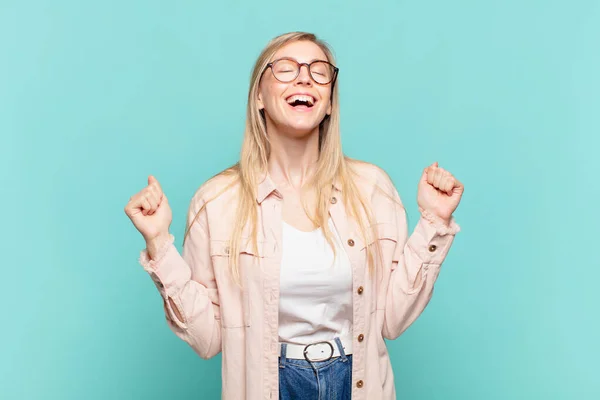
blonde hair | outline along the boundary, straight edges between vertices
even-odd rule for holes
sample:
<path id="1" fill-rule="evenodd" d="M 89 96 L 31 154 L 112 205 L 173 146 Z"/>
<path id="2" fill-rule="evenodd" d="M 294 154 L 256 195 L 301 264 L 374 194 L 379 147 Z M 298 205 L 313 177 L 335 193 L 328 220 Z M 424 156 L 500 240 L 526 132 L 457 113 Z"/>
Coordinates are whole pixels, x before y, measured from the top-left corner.
<path id="1" fill-rule="evenodd" d="M 327 43 L 317 38 L 314 34 L 303 32 L 291 32 L 276 37 L 270 41 L 260 54 L 253 68 L 248 96 L 246 124 L 239 162 L 213 177 L 230 177 L 229 183 L 207 202 L 211 201 L 226 191 L 235 186 L 239 189 L 235 222 L 231 233 L 230 249 L 240 248 L 244 228 L 249 224 L 253 247 L 257 251 L 257 224 L 258 214 L 256 201 L 258 185 L 267 172 L 270 147 L 265 120 L 260 111 L 257 102 L 259 87 L 263 72 L 270 60 L 279 49 L 294 41 L 309 41 L 320 47 L 326 55 L 329 62 L 335 64 L 334 55 Z M 366 245 L 369 270 L 373 274 L 375 266 L 373 250 L 368 241 L 367 227 L 373 226 L 373 217 L 366 201 L 355 182 L 359 176 L 354 170 L 353 165 L 361 162 L 345 157 L 342 151 L 339 118 L 338 87 L 334 80 L 331 96 L 331 115 L 323 120 L 319 128 L 319 155 L 315 172 L 302 190 L 314 189 L 318 200 L 316 210 L 308 210 L 304 196 L 302 202 L 307 215 L 316 226 L 321 228 L 327 241 L 334 251 L 333 236 L 328 224 L 328 209 L 333 192 L 334 181 L 342 187 L 342 200 L 348 215 L 356 218 Z M 239 251 L 231 251 L 229 259 L 230 270 L 235 281 L 240 285 L 239 260 Z M 192 221 L 186 228 L 184 242 L 193 224 L 206 204 L 205 202 Z M 375 241 L 378 250 L 380 245 Z"/>

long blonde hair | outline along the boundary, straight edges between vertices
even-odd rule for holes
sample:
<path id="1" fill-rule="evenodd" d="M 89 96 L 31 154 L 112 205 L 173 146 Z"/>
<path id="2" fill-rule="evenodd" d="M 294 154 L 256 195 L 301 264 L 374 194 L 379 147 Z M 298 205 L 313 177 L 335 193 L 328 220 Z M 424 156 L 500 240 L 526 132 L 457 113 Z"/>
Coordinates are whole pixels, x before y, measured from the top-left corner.
<path id="1" fill-rule="evenodd" d="M 329 62 L 335 64 L 334 55 L 327 43 L 317 38 L 314 34 L 303 32 L 291 32 L 276 37 L 270 41 L 260 54 L 253 68 L 248 96 L 246 124 L 239 162 L 214 176 L 230 177 L 229 183 L 207 202 L 211 201 L 234 186 L 238 186 L 239 191 L 235 222 L 231 234 L 230 249 L 238 249 L 241 244 L 243 229 L 249 224 L 253 246 L 257 250 L 258 213 L 256 200 L 258 185 L 267 172 L 270 147 L 265 121 L 257 104 L 258 92 L 262 74 L 270 60 L 279 49 L 294 41 L 309 41 L 319 46 L 326 55 Z M 332 107 L 331 114 L 322 121 L 319 128 L 319 155 L 315 172 L 303 189 L 306 193 L 311 188 L 318 198 L 316 210 L 309 210 L 304 196 L 302 202 L 307 215 L 316 226 L 321 228 L 327 241 L 334 251 L 333 236 L 328 224 L 328 208 L 333 192 L 334 181 L 342 187 L 342 200 L 349 216 L 356 218 L 367 247 L 367 259 L 370 272 L 374 271 L 374 256 L 372 246 L 368 246 L 368 241 L 367 227 L 373 225 L 373 217 L 366 201 L 355 182 L 358 176 L 353 167 L 358 161 L 345 157 L 342 150 L 339 119 L 338 86 L 334 80 L 331 96 Z M 233 278 L 239 284 L 240 280 L 238 251 L 230 251 L 229 264 Z M 193 224 L 206 204 L 197 212 L 193 222 L 186 227 L 184 242 Z M 375 247 L 379 249 L 378 240 Z"/>

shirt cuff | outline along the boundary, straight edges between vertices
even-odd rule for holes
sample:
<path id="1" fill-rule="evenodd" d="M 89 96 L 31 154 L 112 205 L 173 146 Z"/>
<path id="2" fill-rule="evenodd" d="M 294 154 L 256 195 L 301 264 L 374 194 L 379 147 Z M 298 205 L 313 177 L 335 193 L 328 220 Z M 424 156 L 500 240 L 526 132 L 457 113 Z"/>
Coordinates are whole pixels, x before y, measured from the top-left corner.
<path id="1" fill-rule="evenodd" d="M 174 236 L 170 233 L 168 238 L 159 248 L 154 259 L 150 259 L 146 248 L 140 252 L 139 262 L 152 279 L 160 293 L 165 299 L 170 296 L 178 292 L 191 278 L 191 271 L 183 259 L 174 245 Z"/>
<path id="2" fill-rule="evenodd" d="M 165 241 L 159 248 L 154 259 L 150 259 L 147 249 L 143 249 L 140 253 L 139 262 L 148 273 L 155 271 L 169 249 L 170 246 L 174 244 L 174 236 L 170 233 L 168 237 Z"/>
<path id="3" fill-rule="evenodd" d="M 454 217 L 452 216 L 449 225 L 439 217 L 427 210 L 424 210 L 421 214 L 422 218 L 431 224 L 435 229 L 438 234 L 442 236 L 449 234 L 454 235 L 460 231 L 460 227 L 455 221 Z"/>
<path id="4" fill-rule="evenodd" d="M 423 264 L 441 265 L 446 257 L 454 238 L 455 234 L 460 231 L 460 226 L 455 222 L 453 216 L 450 223 L 446 224 L 442 219 L 426 211 L 422 213 L 413 233 L 409 239 L 407 245 L 417 256 Z"/>

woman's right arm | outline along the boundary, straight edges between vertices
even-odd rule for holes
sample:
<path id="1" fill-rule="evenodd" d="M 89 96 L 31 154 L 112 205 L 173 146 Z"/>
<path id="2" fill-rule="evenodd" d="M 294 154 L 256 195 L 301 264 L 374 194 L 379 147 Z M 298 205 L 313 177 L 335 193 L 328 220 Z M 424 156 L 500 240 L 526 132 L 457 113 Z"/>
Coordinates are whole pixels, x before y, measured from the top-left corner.
<path id="1" fill-rule="evenodd" d="M 174 235 L 164 233 L 146 242 L 146 248 L 140 254 L 140 263 L 150 275 L 163 299 L 166 317 L 170 329 L 180 338 L 189 344 L 202 358 L 207 359 L 217 355 L 221 350 L 221 331 L 219 298 L 209 249 L 210 239 L 208 234 L 206 208 L 198 215 L 198 219 L 192 224 L 193 220 L 203 203 L 198 194 L 192 200 L 188 211 L 187 224 L 192 226 L 184 244 L 181 256 L 174 244 Z"/>

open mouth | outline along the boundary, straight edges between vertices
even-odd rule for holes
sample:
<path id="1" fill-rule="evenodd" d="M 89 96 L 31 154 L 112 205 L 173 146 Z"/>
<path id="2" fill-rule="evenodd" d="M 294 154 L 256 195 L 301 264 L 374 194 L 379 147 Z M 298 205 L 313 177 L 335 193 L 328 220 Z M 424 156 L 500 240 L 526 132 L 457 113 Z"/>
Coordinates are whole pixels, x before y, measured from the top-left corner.
<path id="1" fill-rule="evenodd" d="M 308 109 L 313 107 L 316 101 L 312 96 L 306 95 L 292 95 L 286 99 L 287 103 L 291 106 L 296 109 Z"/>

